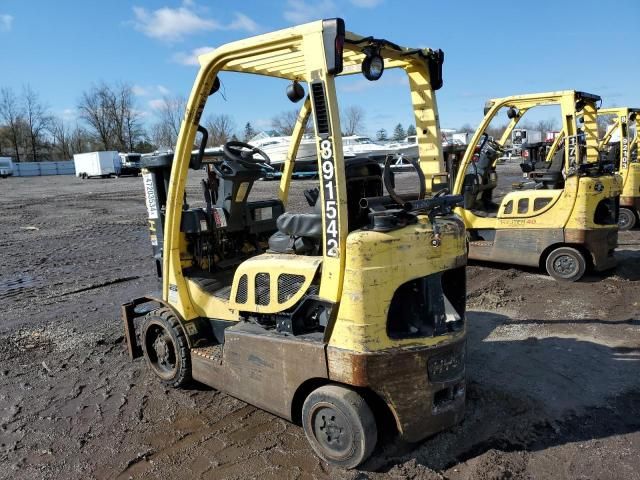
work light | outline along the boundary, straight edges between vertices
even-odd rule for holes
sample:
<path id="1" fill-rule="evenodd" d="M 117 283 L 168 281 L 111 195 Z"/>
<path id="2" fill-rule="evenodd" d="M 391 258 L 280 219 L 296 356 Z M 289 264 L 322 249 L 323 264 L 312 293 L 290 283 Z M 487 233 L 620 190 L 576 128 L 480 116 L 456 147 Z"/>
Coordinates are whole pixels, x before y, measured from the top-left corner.
<path id="1" fill-rule="evenodd" d="M 375 81 L 379 79 L 382 75 L 384 70 L 384 61 L 380 54 L 378 50 L 374 50 L 369 48 L 364 50 L 366 57 L 362 64 L 362 72 L 365 77 L 370 81 Z"/>

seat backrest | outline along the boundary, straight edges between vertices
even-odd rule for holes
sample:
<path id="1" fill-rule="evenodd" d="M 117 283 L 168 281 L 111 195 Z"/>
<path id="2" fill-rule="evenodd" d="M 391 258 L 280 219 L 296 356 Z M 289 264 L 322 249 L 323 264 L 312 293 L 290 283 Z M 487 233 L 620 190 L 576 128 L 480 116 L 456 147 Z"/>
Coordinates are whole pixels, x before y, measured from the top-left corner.
<path id="1" fill-rule="evenodd" d="M 564 159 L 564 153 L 565 155 L 564 149 L 559 149 L 554 155 L 547 170 L 548 172 L 552 172 L 557 173 L 563 171 Z"/>

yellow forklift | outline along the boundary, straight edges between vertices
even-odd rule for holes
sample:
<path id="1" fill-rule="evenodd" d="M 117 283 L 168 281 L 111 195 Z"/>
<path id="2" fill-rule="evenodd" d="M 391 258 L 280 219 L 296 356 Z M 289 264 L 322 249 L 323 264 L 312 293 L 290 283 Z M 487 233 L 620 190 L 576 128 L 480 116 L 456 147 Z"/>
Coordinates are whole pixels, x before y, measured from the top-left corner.
<path id="1" fill-rule="evenodd" d="M 605 161 L 610 162 L 621 177 L 623 183 L 620 197 L 619 220 L 618 225 L 620 230 L 629 230 L 635 227 L 640 217 L 640 160 L 638 156 L 638 121 L 637 117 L 640 109 L 623 107 L 614 107 L 599 110 L 597 115 L 607 115 L 612 116 L 614 121 L 600 142 L 600 150 L 606 157 Z"/>
<path id="2" fill-rule="evenodd" d="M 404 48 L 385 40 L 346 32 L 342 18 L 315 22 L 227 44 L 199 57 L 200 67 L 187 105 L 175 153 L 152 156 L 143 162 L 143 177 L 153 250 L 162 286 L 161 294 L 136 298 L 121 307 L 130 358 L 144 356 L 151 371 L 167 384 L 179 388 L 193 379 L 302 425 L 313 450 L 324 460 L 350 469 L 371 455 L 386 418 L 406 441 L 417 441 L 455 424 L 463 418 L 465 397 L 465 285 L 466 239 L 463 222 L 451 211 L 463 198 L 449 195 L 427 198 L 424 183 L 410 201 L 395 193 L 394 178 L 368 157 L 344 160 L 335 77 L 362 72 L 368 80 L 378 80 L 384 69 L 399 68 L 407 73 L 419 135 L 420 155 L 425 161 L 442 157 L 435 92 L 442 84 L 442 51 Z M 224 71 L 281 78 L 289 100 L 302 102 L 276 199 L 248 201 L 253 184 L 272 170 L 266 153 L 246 143 L 228 142 L 221 151 L 204 150 L 209 132 L 198 123 L 208 99 L 218 91 Z M 309 117 L 313 118 L 318 158 L 318 187 L 304 192 L 313 213 L 288 212 L 289 189 L 297 151 Z M 189 169 L 202 176 L 204 208 L 191 208 L 184 200 Z"/>
<path id="3" fill-rule="evenodd" d="M 601 157 L 601 163 L 608 164 L 621 176 L 622 186 L 619 204 L 619 217 L 618 224 L 619 230 L 630 230 L 637 224 L 640 213 L 640 165 L 637 153 L 638 146 L 637 125 L 637 115 L 640 109 L 624 107 L 613 107 L 604 109 L 602 108 L 597 111 L 599 117 L 610 117 L 612 121 L 607 128 L 603 137 L 599 142 L 599 149 Z M 538 169 L 548 167 L 563 143 L 565 134 L 562 130 L 554 141 L 547 149 L 537 167 Z M 536 169 L 535 163 L 529 163 L 532 170 Z"/>
<path id="4" fill-rule="evenodd" d="M 469 144 L 454 176 L 448 180 L 443 164 L 437 165 L 435 174 L 425 171 L 429 191 L 434 192 L 446 187 L 449 180 L 453 194 L 464 195 L 464 205 L 456 210 L 463 219 L 469 235 L 469 258 L 478 260 L 544 268 L 554 279 L 562 281 L 578 281 L 589 267 L 601 271 L 615 266 L 614 251 L 617 245 L 617 216 L 621 182 L 599 159 L 596 117 L 600 96 L 577 91 L 560 91 L 507 97 L 491 100 L 485 105 L 484 117 Z M 563 129 L 569 135 L 547 169 L 526 172 L 527 180 L 515 183 L 499 202 L 494 201 L 494 192 L 498 186 L 497 161 L 502 157 L 511 132 L 527 112 L 533 108 L 548 105 L 560 105 Z M 492 139 L 487 132 L 490 122 L 502 111 L 510 121 L 501 139 Z"/>

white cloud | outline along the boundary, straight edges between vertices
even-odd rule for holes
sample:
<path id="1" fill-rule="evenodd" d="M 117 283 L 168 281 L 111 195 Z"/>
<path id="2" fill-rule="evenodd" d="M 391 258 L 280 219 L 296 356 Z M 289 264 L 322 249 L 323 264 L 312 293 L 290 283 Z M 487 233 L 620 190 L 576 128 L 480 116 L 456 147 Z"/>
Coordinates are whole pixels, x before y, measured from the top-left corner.
<path id="1" fill-rule="evenodd" d="M 381 4 L 384 0 L 351 0 L 351 3 L 357 7 L 366 8 L 373 8 Z"/>
<path id="2" fill-rule="evenodd" d="M 136 84 L 132 87 L 132 91 L 134 95 L 142 97 L 156 95 L 161 95 L 165 96 L 170 94 L 170 90 L 162 85 L 141 86 Z"/>
<path id="3" fill-rule="evenodd" d="M 61 111 L 63 120 L 67 121 L 74 120 L 77 118 L 77 111 L 73 108 L 67 108 Z"/>
<path id="4" fill-rule="evenodd" d="M 148 95 L 148 93 L 147 89 L 143 87 L 138 85 L 134 85 L 132 88 L 132 93 L 137 96 L 144 96 Z"/>
<path id="5" fill-rule="evenodd" d="M 170 41 L 176 41 L 181 40 L 186 34 L 212 30 L 219 28 L 219 24 L 214 20 L 202 18 L 190 9 L 183 6 L 175 9 L 164 7 L 153 11 L 149 11 L 141 7 L 133 7 L 133 11 L 135 16 L 134 27 L 148 36 L 153 38 Z"/>
<path id="6" fill-rule="evenodd" d="M 133 24 L 135 29 L 152 38 L 170 42 L 181 41 L 188 35 L 207 31 L 220 30 L 239 30 L 251 33 L 259 31 L 259 25 L 247 15 L 239 12 L 234 13 L 234 19 L 228 24 L 224 24 L 212 18 L 207 18 L 203 13 L 206 9 L 200 8 L 191 0 L 185 0 L 179 8 L 162 7 L 156 10 L 148 10 L 142 7 L 133 7 L 134 19 Z"/>
<path id="7" fill-rule="evenodd" d="M 227 28 L 231 30 L 240 30 L 245 31 L 250 33 L 254 33 L 259 32 L 260 28 L 256 22 L 245 14 L 239 12 L 235 12 L 234 16 L 235 18 Z"/>
<path id="8" fill-rule="evenodd" d="M 178 52 L 172 56 L 172 60 L 176 63 L 189 66 L 199 66 L 198 56 L 212 51 L 215 47 L 204 46 L 202 47 L 196 48 L 189 52 Z"/>
<path id="9" fill-rule="evenodd" d="M 284 18 L 289 21 L 295 23 L 302 23 L 325 18 L 336 12 L 337 8 L 333 0 L 321 0 L 313 2 L 307 3 L 303 0 L 287 0 L 287 8 L 284 13 Z"/>
<path id="10" fill-rule="evenodd" d="M 162 99 L 153 99 L 148 102 L 149 107 L 153 110 L 158 110 L 162 109 L 166 102 Z"/>
<path id="11" fill-rule="evenodd" d="M 0 31 L 9 32 L 12 28 L 12 26 L 14 18 L 12 15 L 6 14 L 0 14 Z"/>

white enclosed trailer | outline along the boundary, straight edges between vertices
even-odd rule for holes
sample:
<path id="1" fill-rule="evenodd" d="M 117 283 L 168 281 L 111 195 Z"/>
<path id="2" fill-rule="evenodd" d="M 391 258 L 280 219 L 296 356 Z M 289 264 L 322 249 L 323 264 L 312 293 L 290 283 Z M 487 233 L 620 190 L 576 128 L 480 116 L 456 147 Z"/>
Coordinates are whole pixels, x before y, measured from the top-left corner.
<path id="1" fill-rule="evenodd" d="M 0 157 L 0 177 L 5 178 L 9 176 L 13 175 L 13 163 L 11 157 Z"/>
<path id="2" fill-rule="evenodd" d="M 76 176 L 83 178 L 94 177 L 101 177 L 105 178 L 114 175 L 119 175 L 121 167 L 121 160 L 118 152 L 112 151 L 102 151 L 98 152 L 93 152 L 78 154 L 74 154 L 74 163 Z"/>

